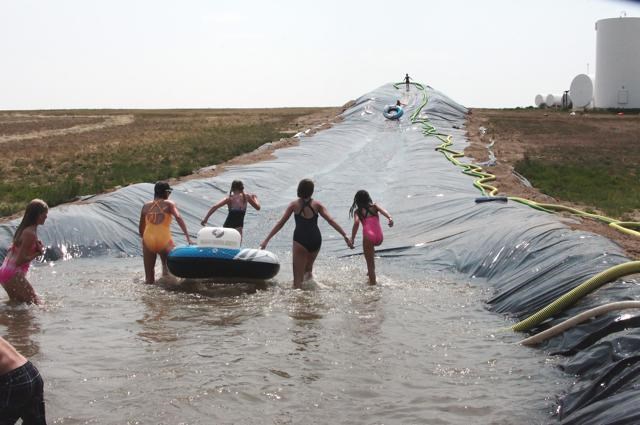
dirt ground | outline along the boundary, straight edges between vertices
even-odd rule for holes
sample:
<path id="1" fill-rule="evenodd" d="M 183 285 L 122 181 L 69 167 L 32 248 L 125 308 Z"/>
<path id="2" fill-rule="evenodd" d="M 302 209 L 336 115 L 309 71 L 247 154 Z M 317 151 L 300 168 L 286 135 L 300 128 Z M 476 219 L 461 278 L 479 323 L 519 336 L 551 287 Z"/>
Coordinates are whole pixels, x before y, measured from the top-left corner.
<path id="1" fill-rule="evenodd" d="M 484 166 L 486 171 L 496 176 L 496 181 L 489 184 L 498 188 L 500 195 L 521 197 L 539 202 L 566 205 L 582 210 L 599 211 L 596 205 L 581 205 L 559 199 L 555 199 L 526 184 L 514 171 L 514 164 L 524 158 L 525 153 L 531 157 L 544 157 L 551 160 L 563 159 L 558 155 L 566 155 L 567 147 L 577 153 L 588 150 L 600 153 L 605 158 L 620 157 L 620 145 L 631 143 L 637 145 L 640 129 L 640 120 L 637 115 L 621 116 L 610 113 L 577 113 L 537 110 L 519 110 L 473 109 L 468 116 L 466 124 L 468 140 L 470 144 L 465 150 L 466 156 L 473 158 L 476 163 L 488 162 L 492 151 L 496 163 Z M 594 220 L 562 213 L 569 227 L 602 235 L 619 244 L 631 259 L 637 259 L 640 255 L 640 242 L 639 238 L 624 234 L 605 224 Z M 563 144 L 563 151 L 554 148 L 559 143 Z M 637 212 L 633 216 L 633 221 L 640 221 Z M 633 161 L 628 155 L 626 160 Z"/>

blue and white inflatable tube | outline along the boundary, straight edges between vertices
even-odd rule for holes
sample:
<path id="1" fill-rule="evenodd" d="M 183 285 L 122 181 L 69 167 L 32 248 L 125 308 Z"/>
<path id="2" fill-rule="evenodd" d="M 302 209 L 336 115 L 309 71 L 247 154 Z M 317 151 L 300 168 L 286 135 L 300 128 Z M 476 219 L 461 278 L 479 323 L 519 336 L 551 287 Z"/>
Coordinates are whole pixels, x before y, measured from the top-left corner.
<path id="1" fill-rule="evenodd" d="M 173 275 L 184 278 L 190 278 L 213 279 L 218 278 L 238 280 L 246 279 L 251 280 L 267 280 L 274 277 L 279 271 L 280 264 L 276 255 L 268 251 L 246 248 L 239 249 L 235 248 L 203 247 L 193 245 L 176 247 L 168 254 L 168 268 Z"/>
<path id="2" fill-rule="evenodd" d="M 232 281 L 245 280 L 266 280 L 275 276 L 281 267 L 276 255 L 268 251 L 248 248 L 240 248 L 241 236 L 237 230 L 217 227 L 205 227 L 198 232 L 198 245 L 193 245 L 176 247 L 168 254 L 168 267 L 171 273 L 179 277 L 187 278 L 220 279 Z"/>
<path id="3" fill-rule="evenodd" d="M 387 119 L 394 120 L 398 119 L 402 116 L 404 112 L 403 108 L 397 105 L 387 105 L 383 110 L 383 114 Z"/>

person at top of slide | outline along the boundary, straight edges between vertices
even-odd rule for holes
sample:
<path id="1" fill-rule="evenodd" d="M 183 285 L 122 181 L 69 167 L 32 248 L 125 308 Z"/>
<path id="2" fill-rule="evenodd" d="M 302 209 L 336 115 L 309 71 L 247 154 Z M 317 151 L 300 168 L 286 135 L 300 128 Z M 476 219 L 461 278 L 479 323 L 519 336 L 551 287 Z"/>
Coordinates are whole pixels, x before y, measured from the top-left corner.
<path id="1" fill-rule="evenodd" d="M 318 216 L 322 216 L 337 232 L 343 236 L 347 245 L 351 248 L 354 248 L 342 227 L 332 218 L 324 205 L 311 198 L 314 191 L 314 183 L 309 179 L 304 179 L 299 182 L 297 193 L 298 198 L 288 205 L 282 217 L 273 228 L 269 234 L 260 245 L 260 249 L 265 249 L 270 240 L 284 225 L 293 213 L 296 224 L 293 237 L 292 257 L 294 288 L 300 288 L 303 281 L 312 277 L 314 263 L 322 243 L 322 237 L 318 225 Z"/>
<path id="2" fill-rule="evenodd" d="M 394 223 L 392 218 L 388 212 L 380 205 L 373 202 L 369 194 L 366 190 L 359 190 L 354 197 L 354 201 L 349 211 L 350 217 L 354 217 L 354 222 L 352 230 L 351 243 L 353 245 L 360 223 L 362 223 L 363 233 L 363 251 L 367 266 L 369 284 L 376 285 L 375 262 L 375 246 L 379 246 L 383 241 L 383 234 L 379 219 L 379 213 L 387 218 L 389 227 L 392 227 Z"/>
<path id="3" fill-rule="evenodd" d="M 411 76 L 410 78 L 407 72 L 404 78 L 404 79 L 406 86 L 406 91 L 409 91 L 410 89 L 410 84 Z"/>
<path id="4" fill-rule="evenodd" d="M 168 198 L 172 191 L 168 183 L 164 182 L 157 182 L 154 188 L 154 200 L 144 204 L 142 208 L 139 223 L 139 233 L 142 238 L 143 252 L 143 259 L 145 271 L 145 282 L 152 285 L 155 281 L 155 267 L 157 256 L 160 256 L 162 264 L 162 276 L 168 276 L 167 257 L 169 252 L 175 246 L 171 235 L 170 227 L 173 216 L 176 220 L 185 236 L 188 244 L 191 244 L 191 240 L 187 230 L 186 225 L 179 212 L 175 203 Z"/>
<path id="5" fill-rule="evenodd" d="M 44 246 L 37 236 L 37 227 L 45 223 L 48 213 L 48 205 L 40 199 L 34 199 L 27 206 L 22 220 L 16 230 L 10 247 L 0 269 L 0 283 L 6 291 L 10 299 L 19 302 L 42 304 L 41 300 L 26 277 L 31 261 L 44 254 Z"/>
<path id="6" fill-rule="evenodd" d="M 222 227 L 236 229 L 242 237 L 245 216 L 248 204 L 252 206 L 255 210 L 260 210 L 261 206 L 256 195 L 244 192 L 244 186 L 242 181 L 238 180 L 234 180 L 231 185 L 229 195 L 225 197 L 211 207 L 201 222 L 202 227 L 206 225 L 209 218 L 213 213 L 224 205 L 228 205 L 228 215 Z"/>

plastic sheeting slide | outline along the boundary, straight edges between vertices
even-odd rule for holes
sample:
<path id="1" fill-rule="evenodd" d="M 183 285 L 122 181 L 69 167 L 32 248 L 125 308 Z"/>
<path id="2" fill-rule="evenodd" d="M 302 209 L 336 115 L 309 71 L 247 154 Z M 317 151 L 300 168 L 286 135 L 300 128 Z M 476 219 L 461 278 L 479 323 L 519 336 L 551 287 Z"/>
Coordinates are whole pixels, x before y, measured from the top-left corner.
<path id="1" fill-rule="evenodd" d="M 558 217 L 518 203 L 474 202 L 480 193 L 472 186 L 473 178 L 463 174 L 434 149 L 439 144 L 435 137 L 424 136 L 421 126 L 412 122 L 411 117 L 417 111 L 442 133 L 453 136 L 453 149 L 462 150 L 467 144 L 464 127 L 466 109 L 432 88 L 413 86 L 409 92 L 399 91 L 390 83 L 360 97 L 333 127 L 309 137 L 301 136 L 299 146 L 277 151 L 273 160 L 230 169 L 216 177 L 177 184 L 172 194 L 192 234 L 199 230 L 199 222 L 211 204 L 226 194 L 233 179 L 242 179 L 247 189 L 259 195 L 263 208 L 260 212 L 249 210 L 245 222 L 245 246 L 255 247 L 295 195 L 297 183 L 301 178 L 310 177 L 316 182 L 315 198 L 321 200 L 344 227 L 349 225 L 347 213 L 355 192 L 364 188 L 393 214 L 396 225 L 385 231 L 385 244 L 379 255 L 408 269 L 427 272 L 448 271 L 493 287 L 495 291 L 488 303 L 489 310 L 523 319 L 591 276 L 627 260 L 619 247 L 605 238 L 592 234 L 568 229 Z M 619 314 L 610 314 L 572 329 L 548 341 L 543 348 L 570 356 L 565 369 L 581 371 L 580 383 L 570 389 L 562 402 L 559 419 L 567 423 L 579 423 L 587 413 L 599 416 L 598 424 L 611 423 L 638 413 L 640 408 L 632 403 L 636 392 L 632 361 L 640 352 L 635 332 L 620 327 L 621 320 Z M 78 203 L 52 208 L 46 224 L 39 229 L 39 235 L 49 247 L 49 258 L 103 255 L 141 255 L 138 222 L 141 205 L 152 197 L 152 183 L 134 185 Z M 585 298 L 568 311 L 539 326 L 544 328 L 580 311 L 603 302 L 635 298 L 639 289 L 633 280 L 619 279 Z M 323 222 L 323 255 L 337 258 L 352 254 Z M 281 256 L 291 247 L 291 232 L 285 229 L 269 244 L 269 249 Z M 382 115 L 384 106 L 399 100 L 406 105 L 403 117 L 392 122 Z M 0 225 L 0 256 L 6 252 L 17 221 Z M 210 225 L 220 225 L 226 216 L 221 212 L 212 217 Z M 630 316 L 623 323 L 633 328 L 640 319 Z M 176 242 L 185 242 L 177 231 L 174 235 Z M 603 390 L 602 382 L 617 384 Z"/>

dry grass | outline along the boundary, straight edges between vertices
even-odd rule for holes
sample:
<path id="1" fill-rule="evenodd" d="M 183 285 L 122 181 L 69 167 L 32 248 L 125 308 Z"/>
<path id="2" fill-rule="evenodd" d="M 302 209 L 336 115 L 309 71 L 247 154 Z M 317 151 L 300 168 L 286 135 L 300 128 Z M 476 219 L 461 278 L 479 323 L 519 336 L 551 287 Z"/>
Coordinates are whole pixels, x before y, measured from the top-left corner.
<path id="1" fill-rule="evenodd" d="M 241 154 L 252 150 L 265 143 L 285 137 L 331 119 L 341 112 L 341 108 L 283 108 L 279 109 L 205 110 L 98 110 L 0 112 L 0 145 L 4 154 L 0 157 L 0 172 L 3 177 L 0 187 L 0 216 L 6 216 L 21 210 L 30 199 L 39 197 L 54 205 L 71 200 L 78 196 L 106 191 L 116 187 L 143 181 L 152 181 L 188 175 L 198 168 L 220 163 Z"/>
<path id="2" fill-rule="evenodd" d="M 489 148 L 494 152 L 497 162 L 484 168 L 498 177 L 495 185 L 503 195 L 519 196 L 541 202 L 562 204 L 628 221 L 640 221 L 640 114 L 628 111 L 623 115 L 607 112 L 592 112 L 571 114 L 567 111 L 531 109 L 474 109 L 468 118 L 467 127 L 470 144 L 465 153 L 479 162 L 487 161 Z M 578 224 L 568 223 L 572 227 L 602 234 L 618 242 L 632 258 L 640 255 L 640 241 L 593 220 L 581 220 Z M 525 176 L 535 187 L 526 187 L 514 174 L 514 169 Z M 480 131 L 481 126 L 485 128 L 485 132 Z"/>

